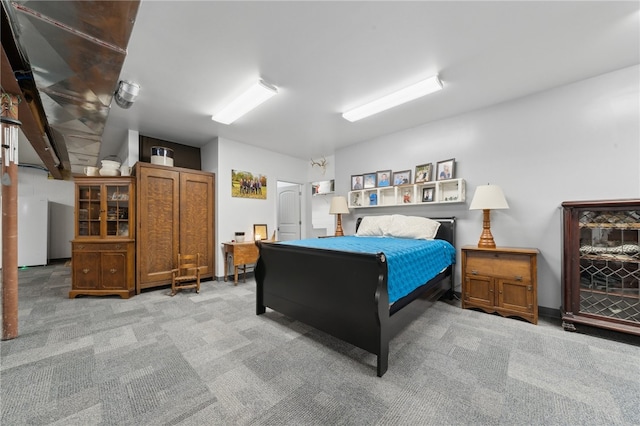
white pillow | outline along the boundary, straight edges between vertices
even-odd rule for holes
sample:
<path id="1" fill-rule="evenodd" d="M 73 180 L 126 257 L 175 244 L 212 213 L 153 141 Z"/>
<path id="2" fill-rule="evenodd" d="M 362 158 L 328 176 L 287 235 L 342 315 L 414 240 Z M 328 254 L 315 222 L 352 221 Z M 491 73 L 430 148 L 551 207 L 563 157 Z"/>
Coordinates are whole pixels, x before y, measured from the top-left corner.
<path id="1" fill-rule="evenodd" d="M 422 217 L 397 215 L 393 215 L 391 222 L 387 230 L 387 235 L 400 238 L 425 239 L 434 239 L 440 226 L 440 222 L 428 218 Z"/>
<path id="2" fill-rule="evenodd" d="M 392 219 L 392 215 L 382 215 L 380 216 L 365 216 L 360 223 L 356 235 L 361 236 L 383 236 L 387 234 L 389 225 L 390 225 Z"/>

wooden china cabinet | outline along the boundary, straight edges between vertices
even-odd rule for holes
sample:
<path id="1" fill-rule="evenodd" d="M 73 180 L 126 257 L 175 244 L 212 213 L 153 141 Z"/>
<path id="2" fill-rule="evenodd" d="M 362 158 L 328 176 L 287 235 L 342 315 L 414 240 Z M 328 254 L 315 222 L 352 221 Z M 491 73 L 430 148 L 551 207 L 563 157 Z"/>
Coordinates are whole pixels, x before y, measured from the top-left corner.
<path id="1" fill-rule="evenodd" d="M 70 299 L 80 295 L 116 295 L 127 299 L 135 293 L 135 180 L 130 177 L 83 177 L 75 177 L 75 237 L 72 241 L 72 288 L 69 294 Z"/>
<path id="2" fill-rule="evenodd" d="M 562 317 L 564 329 L 574 331 L 576 324 L 581 324 L 640 335 L 640 199 L 624 200 L 586 201 L 566 202 L 562 203 L 563 213 L 564 237 L 562 279 Z"/>

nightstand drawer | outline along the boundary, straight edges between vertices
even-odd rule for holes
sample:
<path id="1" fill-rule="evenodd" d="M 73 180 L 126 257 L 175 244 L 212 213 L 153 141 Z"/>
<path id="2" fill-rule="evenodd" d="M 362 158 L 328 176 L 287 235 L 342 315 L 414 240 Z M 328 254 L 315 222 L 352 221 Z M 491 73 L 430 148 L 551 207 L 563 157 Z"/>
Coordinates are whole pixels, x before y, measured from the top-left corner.
<path id="1" fill-rule="evenodd" d="M 234 255 L 234 265 L 251 264 L 256 262 L 258 257 L 258 247 L 253 243 L 251 244 L 236 244 L 234 250 L 233 257 Z"/>
<path id="2" fill-rule="evenodd" d="M 467 252 L 464 274 L 479 275 L 498 277 L 514 278 L 524 281 L 530 281 L 532 277 L 531 274 L 531 263 L 530 256 L 516 253 L 469 252 Z"/>

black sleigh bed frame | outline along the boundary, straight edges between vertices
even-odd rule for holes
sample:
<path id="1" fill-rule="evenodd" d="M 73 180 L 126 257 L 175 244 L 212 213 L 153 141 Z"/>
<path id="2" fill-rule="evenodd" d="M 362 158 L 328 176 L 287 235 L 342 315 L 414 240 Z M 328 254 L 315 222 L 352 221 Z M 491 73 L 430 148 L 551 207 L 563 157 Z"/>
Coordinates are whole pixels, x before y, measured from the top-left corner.
<path id="1" fill-rule="evenodd" d="M 258 241 L 259 257 L 255 271 L 257 287 L 256 311 L 258 315 L 265 313 L 267 307 L 363 349 L 377 356 L 377 374 L 380 378 L 388 369 L 389 343 L 394 336 L 424 311 L 429 303 L 445 295 L 453 297 L 455 265 L 451 265 L 435 277 L 389 307 L 387 284 L 387 262 L 383 253 L 373 254 L 358 253 L 276 244 Z M 455 246 L 455 218 L 433 218 L 441 223 L 436 238 L 446 240 Z"/>

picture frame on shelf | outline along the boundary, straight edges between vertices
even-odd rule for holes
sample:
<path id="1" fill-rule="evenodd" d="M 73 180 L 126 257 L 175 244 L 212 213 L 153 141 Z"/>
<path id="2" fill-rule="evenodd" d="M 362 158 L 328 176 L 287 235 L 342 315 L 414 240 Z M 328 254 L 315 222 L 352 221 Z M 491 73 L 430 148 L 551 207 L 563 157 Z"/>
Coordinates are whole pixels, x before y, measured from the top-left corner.
<path id="1" fill-rule="evenodd" d="M 363 175 L 352 175 L 351 178 L 351 190 L 360 190 L 364 188 L 363 185 Z"/>
<path id="2" fill-rule="evenodd" d="M 377 172 L 377 187 L 386 187 L 391 186 L 391 179 L 392 171 L 390 170 L 383 170 Z"/>
<path id="3" fill-rule="evenodd" d="M 376 174 L 377 173 L 373 172 L 372 173 L 368 173 L 363 175 L 363 187 L 364 189 L 368 189 L 375 188 L 377 184 Z"/>
<path id="4" fill-rule="evenodd" d="M 425 203 L 430 203 L 432 200 L 433 202 L 433 192 L 434 188 L 422 188 L 422 202 Z"/>
<path id="5" fill-rule="evenodd" d="M 455 176 L 455 158 L 441 161 L 437 162 L 437 180 L 444 180 L 453 179 Z"/>
<path id="6" fill-rule="evenodd" d="M 422 183 L 431 181 L 432 177 L 432 172 L 433 166 L 432 162 L 416 166 L 415 173 L 415 183 Z"/>
<path id="7" fill-rule="evenodd" d="M 393 172 L 393 186 L 409 184 L 411 183 L 411 170 L 405 170 L 403 171 Z"/>
<path id="8" fill-rule="evenodd" d="M 311 187 L 312 185 L 312 194 L 313 196 L 317 195 L 321 195 L 333 193 L 335 190 L 335 182 L 333 179 L 328 181 L 324 181 L 312 182 Z"/>

